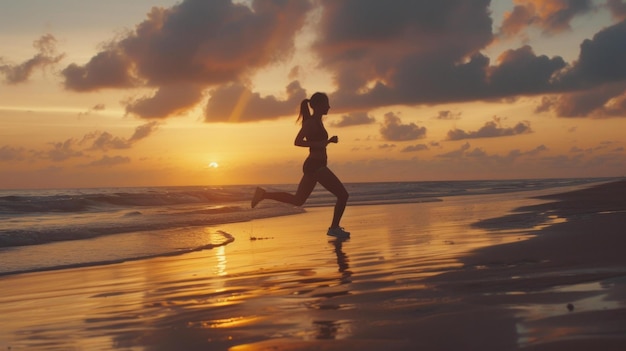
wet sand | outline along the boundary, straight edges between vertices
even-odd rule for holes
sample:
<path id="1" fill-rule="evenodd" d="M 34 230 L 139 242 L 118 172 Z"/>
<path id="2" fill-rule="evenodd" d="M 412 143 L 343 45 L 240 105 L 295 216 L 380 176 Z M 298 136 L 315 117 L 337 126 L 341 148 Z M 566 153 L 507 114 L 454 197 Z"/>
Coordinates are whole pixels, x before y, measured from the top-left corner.
<path id="1" fill-rule="evenodd" d="M 564 195 L 538 199 L 529 197 L 550 194 L 564 190 L 444 198 L 443 202 L 348 207 L 342 224 L 353 233 L 349 241 L 336 241 L 324 235 L 333 209 L 323 207 L 306 209 L 308 213 L 205 228 L 206 234 L 222 241 L 221 229 L 236 238 L 232 243 L 199 252 L 107 265 L 0 277 L 0 350 L 463 350 L 626 350 L 626 233 L 626 182 L 616 182 Z"/>

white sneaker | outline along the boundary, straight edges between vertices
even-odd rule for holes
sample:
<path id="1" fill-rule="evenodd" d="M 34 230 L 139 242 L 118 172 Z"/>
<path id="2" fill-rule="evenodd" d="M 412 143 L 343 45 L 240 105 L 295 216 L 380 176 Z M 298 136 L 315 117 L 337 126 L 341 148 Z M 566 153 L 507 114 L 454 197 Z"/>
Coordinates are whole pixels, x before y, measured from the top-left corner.
<path id="1" fill-rule="evenodd" d="M 336 227 L 332 228 L 329 228 L 327 234 L 327 235 L 339 238 L 349 238 L 350 236 L 350 232 L 345 231 L 343 227 Z"/>
<path id="2" fill-rule="evenodd" d="M 255 208 L 258 203 L 263 199 L 265 192 L 265 190 L 259 187 L 257 187 L 255 192 L 251 201 L 251 207 L 254 208 Z"/>

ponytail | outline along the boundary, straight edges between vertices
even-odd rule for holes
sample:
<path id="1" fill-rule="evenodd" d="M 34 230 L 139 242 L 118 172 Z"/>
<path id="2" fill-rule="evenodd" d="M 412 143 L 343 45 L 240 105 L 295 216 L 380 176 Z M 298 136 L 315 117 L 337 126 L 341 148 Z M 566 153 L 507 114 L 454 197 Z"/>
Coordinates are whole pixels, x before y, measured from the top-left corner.
<path id="1" fill-rule="evenodd" d="M 310 100 L 308 99 L 303 99 L 300 105 L 300 110 L 299 115 L 297 121 L 300 121 L 301 118 L 303 124 L 306 121 L 310 118 L 311 118 L 311 114 L 309 108 L 309 104 Z"/>
<path id="2" fill-rule="evenodd" d="M 303 99 L 300 105 L 300 110 L 298 118 L 296 122 L 300 121 L 301 118 L 303 123 L 305 122 L 312 117 L 311 113 L 309 109 L 309 104 L 314 110 L 318 108 L 324 104 L 328 105 L 328 97 L 325 93 L 317 92 L 312 95 L 310 99 Z"/>

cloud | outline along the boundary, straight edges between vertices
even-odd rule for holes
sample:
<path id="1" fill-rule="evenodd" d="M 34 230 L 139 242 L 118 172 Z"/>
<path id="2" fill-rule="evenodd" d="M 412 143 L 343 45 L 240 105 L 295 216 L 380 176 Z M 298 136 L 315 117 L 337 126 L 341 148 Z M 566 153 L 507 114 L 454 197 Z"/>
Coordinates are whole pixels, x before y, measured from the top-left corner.
<path id="1" fill-rule="evenodd" d="M 560 56 L 550 57 L 538 54 L 528 45 L 507 51 L 494 59 L 483 54 L 492 42 L 503 36 L 521 35 L 529 28 L 538 28 L 550 36 L 568 30 L 573 20 L 598 8 L 591 0 L 516 0 L 514 9 L 505 19 L 499 32 L 494 34 L 490 0 L 420 1 L 393 0 L 385 1 L 366 0 L 356 1 L 315 0 L 311 1 L 254 0 L 244 2 L 235 0 L 184 0 L 171 7 L 155 7 L 134 28 L 112 40 L 85 62 L 68 64 L 61 72 L 64 87 L 69 90 L 85 92 L 109 88 L 119 89 L 136 88 L 149 89 L 149 94 L 124 101 L 127 114 L 148 119 L 161 119 L 185 113 L 210 97 L 205 109 L 205 122 L 256 121 L 290 115 L 297 109 L 300 87 L 284 96 L 262 96 L 255 92 L 251 81 L 258 70 L 293 59 L 294 41 L 305 26 L 314 25 L 315 36 L 310 55 L 318 61 L 318 70 L 330 73 L 336 90 L 329 94 L 334 106 L 348 118 L 337 122 L 337 126 L 366 121 L 355 119 L 351 111 L 368 111 L 385 106 L 431 104 L 512 98 L 526 96 L 584 93 L 601 85 L 626 82 L 626 23 L 623 0 L 607 0 L 603 8 L 622 21 L 609 26 L 582 43 L 577 61 L 567 62 Z M 288 76 L 293 81 L 303 75 L 296 61 Z M 454 119 L 459 115 L 441 115 L 439 119 Z M 312 21 L 311 11 L 318 11 L 316 19 Z M 4 71 L 15 66 L 4 65 Z M 618 110 L 603 113 L 616 114 Z"/>
<path id="2" fill-rule="evenodd" d="M 567 87 L 571 90 L 556 96 L 543 97 L 541 104 L 537 107 L 536 112 L 554 111 L 559 117 L 597 117 L 626 116 L 626 44 L 626 19 L 616 24 L 608 27 L 595 34 L 592 39 L 587 39 L 582 43 L 578 60 L 562 72 L 554 77 L 554 85 L 561 88 Z"/>
<path id="3" fill-rule="evenodd" d="M 341 120 L 336 122 L 329 124 L 334 127 L 346 127 L 350 126 L 361 125 L 372 124 L 376 122 L 375 118 L 367 114 L 367 112 L 354 112 L 349 114 L 341 116 Z"/>
<path id="4" fill-rule="evenodd" d="M 515 36 L 526 30 L 528 27 L 535 26 L 541 29 L 544 34 L 549 35 L 556 34 L 567 30 L 571 30 L 570 23 L 575 16 L 581 15 L 592 11 L 594 7 L 591 0 L 514 0 L 515 6 L 512 12 L 505 13 L 503 22 L 500 29 L 500 36 L 507 37 Z"/>
<path id="5" fill-rule="evenodd" d="M 128 88 L 139 84 L 139 80 L 132 75 L 132 63 L 130 59 L 126 57 L 116 48 L 112 48 L 102 52 L 91 58 L 87 64 L 83 66 L 73 63 L 69 65 L 61 72 L 65 79 L 64 83 L 65 89 L 82 92 L 98 90 L 104 88 Z"/>
<path id="6" fill-rule="evenodd" d="M 618 20 L 621 21 L 626 19 L 626 3 L 622 0 L 607 0 L 607 5 L 609 8 L 613 17 Z"/>
<path id="7" fill-rule="evenodd" d="M 383 150 L 390 150 L 396 148 L 396 145 L 394 144 L 390 144 L 386 143 L 378 146 L 378 149 Z"/>
<path id="8" fill-rule="evenodd" d="M 91 146 L 88 150 L 99 150 L 106 151 L 110 149 L 127 149 L 131 147 L 131 143 L 129 143 L 126 139 L 114 136 L 107 132 L 95 132 L 87 135 L 83 138 L 83 143 L 89 140 L 93 139 Z"/>
<path id="9" fill-rule="evenodd" d="M 436 157 L 443 158 L 450 158 L 454 159 L 455 158 L 460 158 L 462 157 L 467 153 L 465 152 L 471 148 L 470 142 L 466 142 L 465 144 L 461 145 L 458 149 L 448 152 L 442 154 L 436 155 Z"/>
<path id="10" fill-rule="evenodd" d="M 320 66 L 332 73 L 337 89 L 331 96 L 334 103 L 345 109 L 364 110 L 399 104 L 411 105 L 499 99 L 546 94 L 570 93 L 596 87 L 606 83 L 626 80 L 626 46 L 622 45 L 626 40 L 626 23 L 618 23 L 602 30 L 591 39 L 583 41 L 578 59 L 570 64 L 558 56 L 537 55 L 529 45 L 506 51 L 491 63 L 490 58 L 481 53 L 494 39 L 488 1 L 422 2 L 402 2 L 398 0 L 382 2 L 370 1 L 323 1 L 324 6 L 318 39 L 312 47 L 321 59 Z M 526 0 L 518 2 L 518 6 L 532 10 L 533 26 L 540 26 L 546 33 L 555 34 L 568 29 L 572 19 L 596 9 L 590 0 L 567 0 L 535 1 Z"/>
<path id="11" fill-rule="evenodd" d="M 158 122 L 154 121 L 137 127 L 130 138 L 126 138 L 115 136 L 107 132 L 102 132 L 98 131 L 89 133 L 80 138 L 69 138 L 64 141 L 47 143 L 48 148 L 41 150 L 29 150 L 19 147 L 18 148 L 7 145 L 0 147 L 0 161 L 22 161 L 35 158 L 57 162 L 62 162 L 74 158 L 88 157 L 90 151 L 97 151 L 122 150 L 131 148 L 134 144 L 152 135 L 158 128 Z"/>
<path id="12" fill-rule="evenodd" d="M 25 82 L 29 79 L 35 69 L 39 68 L 44 69 L 49 66 L 53 66 L 62 60 L 66 56 L 63 54 L 56 54 L 56 48 L 57 40 L 52 34 L 46 34 L 41 37 L 32 44 L 38 52 L 35 56 L 19 64 L 15 65 L 7 64 L 0 57 L 0 74 L 4 75 L 4 81 L 8 84 L 17 84 Z"/>
<path id="13" fill-rule="evenodd" d="M 439 111 L 436 117 L 435 118 L 439 120 L 457 120 L 461 118 L 462 112 L 455 113 L 455 112 L 449 110 L 445 110 L 443 111 Z"/>
<path id="14" fill-rule="evenodd" d="M 97 104 L 95 105 L 89 109 L 87 111 L 78 113 L 78 116 L 85 116 L 89 115 L 93 112 L 103 111 L 107 109 L 106 108 L 105 104 Z"/>
<path id="15" fill-rule="evenodd" d="M 104 155 L 103 157 L 98 160 L 92 162 L 87 164 L 83 165 L 83 167 L 110 167 L 128 163 L 132 162 L 131 161 L 130 157 L 116 156 L 111 157 L 107 155 Z"/>
<path id="16" fill-rule="evenodd" d="M 26 151 L 24 148 L 20 147 L 17 148 L 6 145 L 5 145 L 1 147 L 0 148 L 0 161 L 20 161 L 25 159 L 26 157 Z"/>
<path id="17" fill-rule="evenodd" d="M 203 97 L 203 93 L 204 87 L 196 84 L 174 84 L 160 87 L 154 95 L 137 99 L 132 99 L 126 102 L 126 112 L 142 118 L 165 118 L 169 116 L 183 113 L 197 104 Z"/>
<path id="18" fill-rule="evenodd" d="M 553 111 L 558 117 L 594 117 L 598 118 L 607 117 L 626 117 L 626 82 L 624 83 L 606 84 L 586 91 L 567 94 L 563 94 L 558 96 L 544 96 L 534 112 L 540 112 Z"/>
<path id="19" fill-rule="evenodd" d="M 529 155 L 533 156 L 548 150 L 548 149 L 544 144 L 540 145 L 534 149 L 533 149 L 522 154 L 523 155 Z"/>
<path id="20" fill-rule="evenodd" d="M 413 152 L 429 150 L 429 147 L 425 144 L 417 144 L 415 145 L 411 145 L 404 148 L 399 151 L 403 152 Z"/>
<path id="21" fill-rule="evenodd" d="M 155 121 L 153 121 L 137 127 L 136 128 L 134 133 L 129 140 L 130 143 L 134 143 L 141 140 L 146 138 L 156 131 L 159 125 L 159 123 Z"/>
<path id="22" fill-rule="evenodd" d="M 606 83 L 622 82 L 626 80 L 626 45 L 622 44 L 626 42 L 626 19 L 616 24 L 606 28 L 595 34 L 592 39 L 586 39 L 580 46 L 580 53 L 577 60 L 572 67 L 558 77 L 558 84 L 578 89 L 593 87 Z"/>
<path id="23" fill-rule="evenodd" d="M 63 71 L 65 89 L 77 91 L 93 91 L 105 88 L 124 88 L 140 86 L 158 88 L 153 96 L 129 101 L 127 112 L 146 118 L 160 118 L 182 112 L 199 102 L 203 88 L 229 83 L 248 77 L 260 68 L 286 59 L 294 50 L 294 35 L 302 27 L 311 4 L 306 1 L 253 0 L 249 6 L 226 0 L 207 1 L 201 0 L 185 0 L 170 8 L 153 7 L 146 19 L 123 37 L 112 42 L 85 64 L 71 63 Z M 182 87 L 189 95 L 175 91 Z"/>
<path id="24" fill-rule="evenodd" d="M 490 163 L 499 164 L 510 164 L 518 160 L 523 157 L 527 157 L 536 156 L 541 153 L 545 152 L 549 149 L 544 145 L 540 145 L 533 149 L 525 151 L 522 151 L 518 149 L 512 149 L 507 155 L 490 154 L 483 149 L 479 147 L 472 149 L 470 143 L 468 141 L 455 150 L 450 151 L 436 156 L 438 158 L 442 158 L 450 160 L 462 160 L 466 159 L 479 160 Z"/>
<path id="25" fill-rule="evenodd" d="M 319 38 L 313 47 L 321 59 L 320 66 L 333 72 L 338 91 L 334 94 L 333 101 L 343 106 L 366 108 L 402 103 L 443 102 L 461 98 L 477 97 L 476 92 L 482 90 L 484 71 L 489 59 L 475 53 L 493 40 L 488 5 L 489 1 L 472 1 L 464 0 L 452 2 L 428 1 L 339 1 L 324 0 Z"/>
<path id="26" fill-rule="evenodd" d="M 532 94 L 552 90 L 552 79 L 555 73 L 566 67 L 566 63 L 562 58 L 558 57 L 549 58 L 544 55 L 536 56 L 530 46 L 524 46 L 518 49 L 508 50 L 498 57 L 498 65 L 491 67 L 488 71 L 488 78 L 493 96 L 510 96 L 520 94 Z"/>
<path id="27" fill-rule="evenodd" d="M 81 145 L 90 144 L 90 146 L 86 149 L 89 151 L 98 150 L 102 151 L 115 150 L 129 149 L 137 142 L 150 136 L 158 127 L 158 122 L 154 121 L 136 127 L 134 134 L 130 138 L 126 138 L 115 136 L 107 132 L 102 132 L 98 131 L 90 133 L 84 136 L 80 142 Z"/>
<path id="28" fill-rule="evenodd" d="M 485 125 L 476 131 L 471 131 L 467 132 L 460 129 L 453 129 L 448 132 L 446 140 L 452 141 L 457 140 L 499 137 L 512 136 L 516 135 L 532 133 L 532 130 L 530 126 L 530 122 L 526 121 L 517 123 L 514 127 L 500 127 L 500 118 L 494 118 L 494 120 L 486 122 Z"/>
<path id="29" fill-rule="evenodd" d="M 384 140 L 391 141 L 404 141 L 420 139 L 426 136 L 427 129 L 424 127 L 420 127 L 413 123 L 406 124 L 402 124 L 401 119 L 393 113 L 389 111 L 385 116 L 384 122 L 381 125 L 380 132 Z"/>
<path id="30" fill-rule="evenodd" d="M 205 110 L 205 122 L 248 122 L 271 119 L 289 115 L 297 116 L 300 102 L 306 98 L 306 93 L 301 87 L 299 81 L 294 81 L 287 86 L 286 91 L 286 99 L 282 100 L 272 95 L 264 97 L 257 93 L 253 92 L 242 84 L 236 83 L 222 86 L 212 91 Z"/>
<path id="31" fill-rule="evenodd" d="M 72 138 L 66 140 L 62 142 L 56 142 L 48 143 L 53 147 L 49 150 L 45 151 L 40 155 L 44 158 L 49 159 L 53 161 L 58 162 L 64 161 L 71 158 L 81 157 L 85 154 L 81 151 L 76 149 L 79 143 L 76 139 Z"/>

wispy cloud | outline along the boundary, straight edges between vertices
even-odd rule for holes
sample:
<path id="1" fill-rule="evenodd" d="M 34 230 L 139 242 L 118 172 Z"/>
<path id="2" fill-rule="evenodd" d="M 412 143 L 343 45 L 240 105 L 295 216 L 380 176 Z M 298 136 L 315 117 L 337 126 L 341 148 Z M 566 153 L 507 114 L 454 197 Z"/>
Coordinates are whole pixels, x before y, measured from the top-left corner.
<path id="1" fill-rule="evenodd" d="M 514 127 L 501 127 L 501 118 L 494 118 L 494 120 L 486 122 L 481 128 L 475 131 L 466 131 L 456 128 L 448 131 L 447 140 L 455 140 L 474 139 L 483 138 L 504 137 L 532 133 L 532 130 L 528 121 L 518 122 Z"/>
<path id="2" fill-rule="evenodd" d="M 119 156 L 113 156 L 103 155 L 102 158 L 84 165 L 82 167 L 108 167 L 115 166 L 123 164 L 130 163 L 131 159 L 129 157 Z"/>
<path id="3" fill-rule="evenodd" d="M 359 111 L 360 112 L 355 112 L 344 115 L 342 115 L 340 120 L 330 124 L 334 127 L 347 127 L 351 126 L 372 124 L 376 122 L 376 119 L 368 114 L 367 112 Z"/>
<path id="4" fill-rule="evenodd" d="M 500 35 L 507 37 L 518 35 L 526 30 L 530 27 L 537 27 L 541 29 L 544 34 L 549 35 L 554 34 L 571 29 L 570 24 L 574 17 L 588 13 L 593 10 L 594 7 L 591 0 L 514 0 L 515 6 L 511 12 L 506 13 L 502 24 L 500 28 Z"/>
<path id="5" fill-rule="evenodd" d="M 19 84 L 27 81 L 36 69 L 44 69 L 60 62 L 65 56 L 64 54 L 56 54 L 56 48 L 57 40 L 52 34 L 46 34 L 41 37 L 32 44 L 38 52 L 35 56 L 19 64 L 12 64 L 6 63 L 0 56 L 0 72 L 4 77 L 4 81 L 8 84 Z"/>

